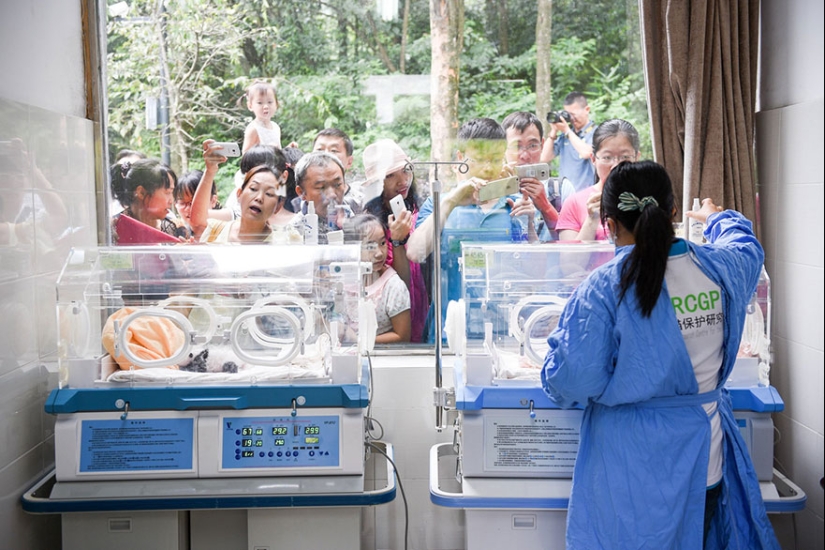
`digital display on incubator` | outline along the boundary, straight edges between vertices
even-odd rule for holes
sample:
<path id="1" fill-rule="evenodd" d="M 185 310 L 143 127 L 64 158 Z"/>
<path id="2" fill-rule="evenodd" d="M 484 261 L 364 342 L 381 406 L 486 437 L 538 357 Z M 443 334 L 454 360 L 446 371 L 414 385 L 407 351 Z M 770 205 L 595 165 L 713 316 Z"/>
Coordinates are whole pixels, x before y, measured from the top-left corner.
<path id="1" fill-rule="evenodd" d="M 223 431 L 221 468 L 227 470 L 244 469 L 249 471 L 273 468 L 308 468 L 341 467 L 341 417 L 337 415 L 318 415 L 295 418 L 288 416 L 234 417 L 230 416 L 222 417 Z"/>

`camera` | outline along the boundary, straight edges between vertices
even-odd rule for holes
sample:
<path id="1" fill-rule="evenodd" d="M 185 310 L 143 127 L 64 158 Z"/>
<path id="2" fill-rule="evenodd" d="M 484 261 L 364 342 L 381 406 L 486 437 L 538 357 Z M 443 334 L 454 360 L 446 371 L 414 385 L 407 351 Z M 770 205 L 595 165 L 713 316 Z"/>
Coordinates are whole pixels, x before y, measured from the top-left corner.
<path id="1" fill-rule="evenodd" d="M 547 122 L 551 124 L 561 122 L 562 118 L 570 125 L 572 125 L 572 118 L 569 112 L 565 110 L 559 111 L 552 111 L 548 112 L 546 118 Z"/>

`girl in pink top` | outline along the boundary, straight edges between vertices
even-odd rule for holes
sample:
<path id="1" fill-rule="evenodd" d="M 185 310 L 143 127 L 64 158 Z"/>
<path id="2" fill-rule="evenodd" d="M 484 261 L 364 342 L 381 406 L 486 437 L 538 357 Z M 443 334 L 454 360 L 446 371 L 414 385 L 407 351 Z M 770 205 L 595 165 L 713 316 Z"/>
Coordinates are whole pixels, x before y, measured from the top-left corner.
<path id="1" fill-rule="evenodd" d="M 627 121 L 620 119 L 612 119 L 601 123 L 594 133 L 591 161 L 594 165 L 596 176 L 596 184 L 574 194 L 563 205 L 556 226 L 560 240 L 573 240 L 586 241 L 607 239 L 607 231 L 600 221 L 600 206 L 602 187 L 613 167 L 623 161 L 636 162 L 639 158 L 640 139 L 637 130 Z"/>

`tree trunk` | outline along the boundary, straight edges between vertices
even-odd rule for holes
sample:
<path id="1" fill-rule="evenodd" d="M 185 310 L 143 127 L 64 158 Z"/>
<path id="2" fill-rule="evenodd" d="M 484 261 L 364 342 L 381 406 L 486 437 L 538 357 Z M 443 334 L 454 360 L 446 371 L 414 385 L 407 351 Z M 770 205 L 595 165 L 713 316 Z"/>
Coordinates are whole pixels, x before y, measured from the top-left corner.
<path id="1" fill-rule="evenodd" d="M 536 96 L 536 109 L 539 119 L 544 122 L 546 136 L 549 126 L 546 122 L 546 113 L 552 109 L 551 82 L 551 61 L 550 56 L 552 9 L 552 0 L 538 0 L 538 9 L 536 25 L 536 82 L 535 86 Z"/>
<path id="2" fill-rule="evenodd" d="M 509 25 L 508 8 L 506 0 L 499 0 L 498 5 L 498 29 L 499 49 L 501 55 L 509 55 Z"/>
<path id="3" fill-rule="evenodd" d="M 338 7 L 337 12 L 337 18 L 339 38 L 339 42 L 338 46 L 339 52 L 339 63 L 343 63 L 347 62 L 348 36 L 347 20 L 345 11 L 342 7 Z"/>
<path id="4" fill-rule="evenodd" d="M 460 57 L 463 42 L 464 8 L 463 0 L 431 0 L 430 7 L 431 40 L 432 48 L 431 75 L 431 159 L 437 161 L 451 160 L 451 149 L 458 127 L 458 108 Z"/>
<path id="5" fill-rule="evenodd" d="M 408 32 L 410 12 L 410 0 L 405 0 L 404 4 L 402 25 L 402 29 L 399 66 L 401 75 L 406 73 L 406 52 L 408 37 Z"/>
<path id="6" fill-rule="evenodd" d="M 395 73 L 397 70 L 389 56 L 384 45 L 381 41 L 379 35 L 374 19 L 371 13 L 367 10 L 366 17 L 372 34 L 372 38 L 375 44 L 376 52 L 389 73 Z"/>

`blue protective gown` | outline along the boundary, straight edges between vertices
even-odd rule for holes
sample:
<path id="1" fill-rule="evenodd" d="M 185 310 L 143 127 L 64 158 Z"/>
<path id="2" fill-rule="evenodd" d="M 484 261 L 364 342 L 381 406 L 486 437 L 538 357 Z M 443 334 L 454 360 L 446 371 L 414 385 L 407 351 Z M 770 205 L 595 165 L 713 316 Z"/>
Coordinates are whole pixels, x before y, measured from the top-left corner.
<path id="1" fill-rule="evenodd" d="M 632 286 L 620 304 L 618 298 L 621 267 L 632 247 L 619 247 L 615 258 L 592 273 L 577 289 L 566 306 L 557 328 L 549 338 L 550 347 L 542 373 L 543 386 L 553 401 L 564 407 L 585 403 L 580 446 L 575 466 L 567 524 L 567 549 L 624 549 L 701 549 L 711 424 L 701 404 L 717 399 L 724 439 L 723 490 L 708 539 L 708 548 L 754 549 L 779 548 L 763 504 L 757 479 L 746 447 L 733 416 L 730 398 L 723 387 L 736 358 L 748 303 L 756 287 L 764 255 L 747 219 L 737 212 L 727 211 L 710 216 L 704 237 L 712 244 L 701 246 L 689 244 L 691 256 L 709 278 L 722 288 L 725 344 L 722 372 L 716 392 L 698 395 L 698 384 L 665 287 L 649 318 L 642 317 Z"/>

